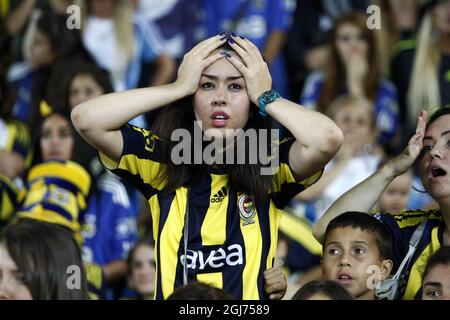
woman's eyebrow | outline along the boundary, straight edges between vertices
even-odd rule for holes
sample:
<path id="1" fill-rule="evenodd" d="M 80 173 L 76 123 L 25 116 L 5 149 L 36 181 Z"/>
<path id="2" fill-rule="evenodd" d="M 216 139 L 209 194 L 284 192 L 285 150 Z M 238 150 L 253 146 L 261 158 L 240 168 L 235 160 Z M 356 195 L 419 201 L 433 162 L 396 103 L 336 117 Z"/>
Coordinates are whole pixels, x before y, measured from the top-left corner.
<path id="1" fill-rule="evenodd" d="M 449 134 L 450 134 L 450 130 L 447 130 L 441 133 L 441 137 L 443 137 Z M 434 139 L 430 136 L 426 136 L 422 139 L 425 140 L 431 140 Z"/>
<path id="2" fill-rule="evenodd" d="M 226 78 L 229 82 L 230 80 L 233 81 L 244 77 L 241 75 L 237 76 L 231 76 Z M 217 80 L 219 77 L 211 75 L 206 74 L 202 74 L 202 76 L 203 76 L 210 79 L 215 80 Z"/>

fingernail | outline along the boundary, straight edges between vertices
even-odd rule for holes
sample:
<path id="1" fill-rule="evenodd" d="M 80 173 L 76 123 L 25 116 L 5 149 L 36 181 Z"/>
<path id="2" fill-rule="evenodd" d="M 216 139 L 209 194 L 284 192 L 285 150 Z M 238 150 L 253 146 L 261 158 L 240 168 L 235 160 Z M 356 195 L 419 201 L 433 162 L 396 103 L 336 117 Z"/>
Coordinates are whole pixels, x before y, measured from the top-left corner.
<path id="1" fill-rule="evenodd" d="M 227 58 L 231 58 L 231 55 L 228 53 L 226 53 L 225 57 Z"/>
<path id="2" fill-rule="evenodd" d="M 238 36 L 242 39 L 246 39 L 242 36 Z"/>
<path id="3" fill-rule="evenodd" d="M 231 39 L 228 39 L 228 43 L 233 44 L 235 43 L 235 41 Z"/>
<path id="4" fill-rule="evenodd" d="M 236 34 L 232 32 L 231 35 L 231 36 L 236 37 Z"/>
<path id="5" fill-rule="evenodd" d="M 227 32 L 223 32 L 218 35 L 223 36 L 226 34 L 226 33 Z"/>
<path id="6" fill-rule="evenodd" d="M 222 51 L 221 50 L 220 55 L 225 56 L 229 53 L 226 53 L 228 52 Z"/>

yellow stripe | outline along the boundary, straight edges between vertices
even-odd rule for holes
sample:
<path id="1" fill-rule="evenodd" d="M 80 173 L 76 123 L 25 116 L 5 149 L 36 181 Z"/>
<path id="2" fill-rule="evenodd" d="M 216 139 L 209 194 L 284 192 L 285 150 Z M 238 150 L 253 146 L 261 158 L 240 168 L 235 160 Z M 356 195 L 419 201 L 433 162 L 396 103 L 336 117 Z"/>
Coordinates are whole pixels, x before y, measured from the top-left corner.
<path id="1" fill-rule="evenodd" d="M 13 149 L 14 142 L 15 140 L 15 136 L 17 131 L 17 127 L 12 125 L 8 125 L 8 132 L 9 130 L 8 140 L 6 145 L 5 150 L 10 151 L 14 150 Z"/>
<path id="2" fill-rule="evenodd" d="M 223 175 L 211 175 L 212 180 L 211 185 L 210 204 L 201 228 L 202 246 L 215 245 L 221 245 L 225 243 L 226 239 L 226 231 L 228 199 L 228 195 L 219 202 L 211 202 L 212 200 L 216 200 L 213 196 L 218 193 L 223 186 L 227 187 L 228 181 L 227 177 Z"/>
<path id="3" fill-rule="evenodd" d="M 1 0 L 0 5 L 0 16 L 2 17 L 6 17 L 9 11 L 9 5 L 10 1 L 8 0 Z"/>
<path id="4" fill-rule="evenodd" d="M 266 269 L 272 268 L 273 264 L 273 260 L 275 256 L 276 252 L 277 245 L 278 239 L 278 228 L 282 214 L 282 211 L 277 208 L 276 207 L 272 201 L 270 201 L 269 213 L 270 233 L 270 240 L 271 242 L 268 255 L 267 258 L 266 265 Z"/>
<path id="5" fill-rule="evenodd" d="M 394 216 L 395 219 L 400 228 L 409 227 L 418 225 L 425 220 L 429 220 L 431 219 L 438 220 L 442 220 L 441 215 L 436 212 L 438 211 L 406 211 L 408 212 L 403 212 Z"/>
<path id="6" fill-rule="evenodd" d="M 176 190 L 176 194 L 171 206 L 168 216 L 161 233 L 160 242 L 161 252 L 159 253 L 161 270 L 164 270 L 161 284 L 164 298 L 165 299 L 173 292 L 175 280 L 177 263 L 178 263 L 178 250 L 183 230 L 185 216 L 187 193 L 187 188 L 180 188 Z"/>
<path id="7" fill-rule="evenodd" d="M 223 276 L 221 272 L 218 272 L 214 273 L 197 274 L 197 280 L 200 282 L 205 283 L 217 288 L 222 289 L 223 287 Z"/>
<path id="8" fill-rule="evenodd" d="M 307 249 L 310 252 L 315 255 L 322 256 L 322 246 L 314 237 L 312 233 L 312 228 L 300 219 L 299 219 L 284 211 L 281 217 L 280 226 L 280 230 L 284 233 L 289 237 L 297 242 Z"/>
<path id="9" fill-rule="evenodd" d="M 260 229 L 260 225 L 257 212 L 254 216 L 254 223 L 243 226 L 243 220 L 240 221 L 240 226 L 244 242 L 245 248 L 246 263 L 243 272 L 243 300 L 256 300 L 260 299 L 258 291 L 258 287 L 257 283 L 260 265 L 262 250 L 262 237 Z"/>
<path id="10" fill-rule="evenodd" d="M 324 170 L 321 170 L 310 177 L 300 182 L 297 182 L 288 164 L 282 163 L 281 162 L 278 173 L 274 176 L 273 180 L 273 184 L 271 192 L 280 192 L 282 183 L 298 183 L 302 185 L 306 188 L 308 188 L 319 180 Z"/>
<path id="11" fill-rule="evenodd" d="M 422 252 L 419 257 L 415 262 L 412 268 L 407 284 L 404 295 L 402 299 L 405 300 L 413 300 L 416 294 L 421 287 L 422 281 L 422 276 L 428 260 L 441 246 L 438 237 L 438 233 L 439 227 L 437 226 L 432 229 L 431 235 L 431 241 L 428 245 Z"/>
<path id="12" fill-rule="evenodd" d="M 154 256 L 155 264 L 158 265 L 159 254 L 158 253 L 158 232 L 160 217 L 160 209 L 157 195 L 155 195 L 150 198 L 149 202 L 151 217 L 152 215 L 152 220 L 153 236 L 155 244 L 155 252 Z M 158 280 L 155 281 L 155 286 L 154 295 L 153 299 L 156 299 L 156 294 L 157 282 Z M 158 276 L 160 272 L 158 268 L 156 268 L 156 272 L 155 279 L 158 279 Z"/>
<path id="13" fill-rule="evenodd" d="M 2 205 L 0 213 L 0 221 L 2 221 L 4 222 L 9 220 L 12 216 L 15 210 L 15 207 L 6 192 L 5 191 L 2 195 Z"/>
<path id="14" fill-rule="evenodd" d="M 63 163 L 58 162 L 48 162 L 34 166 L 30 171 L 28 181 L 31 181 L 37 178 L 46 177 L 54 177 L 63 179 L 78 187 L 83 194 L 86 195 L 88 194 L 90 186 L 90 177 L 86 170 L 81 166 L 76 163 L 71 161 L 67 161 Z"/>
<path id="15" fill-rule="evenodd" d="M 162 190 L 166 182 L 165 179 L 161 179 L 161 172 L 165 169 L 165 165 L 161 163 L 147 159 L 141 159 L 132 154 L 128 154 L 121 157 L 120 162 L 118 163 L 109 158 L 105 155 L 99 152 L 99 156 L 100 160 L 104 166 L 110 170 L 119 169 L 123 169 L 129 172 L 134 175 L 139 175 L 144 183 L 151 185 L 154 189 Z"/>

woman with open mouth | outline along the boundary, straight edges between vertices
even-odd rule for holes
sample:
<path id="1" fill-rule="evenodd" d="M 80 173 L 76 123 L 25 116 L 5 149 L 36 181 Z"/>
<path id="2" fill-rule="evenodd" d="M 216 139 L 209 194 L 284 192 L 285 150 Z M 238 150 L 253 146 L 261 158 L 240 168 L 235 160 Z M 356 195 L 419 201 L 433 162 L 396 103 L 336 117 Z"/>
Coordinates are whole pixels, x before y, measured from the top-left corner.
<path id="1" fill-rule="evenodd" d="M 153 222 L 156 270 L 155 299 L 166 299 L 177 287 L 195 281 L 205 282 L 222 289 L 237 299 L 281 299 L 285 290 L 285 284 L 273 264 L 278 235 L 278 225 L 282 210 L 291 198 L 318 180 L 325 166 L 338 150 L 343 140 L 342 133 L 335 123 L 325 116 L 282 98 L 273 88 L 269 69 L 256 46 L 248 40 L 233 34 L 221 34 L 202 41 L 185 55 L 175 82 L 168 85 L 108 94 L 81 104 L 72 110 L 72 120 L 79 133 L 92 145 L 100 151 L 100 158 L 106 167 L 137 186 L 148 200 Z M 270 147 L 255 163 L 229 164 L 208 163 L 205 158 L 199 164 L 188 161 L 174 164 L 174 156 L 177 146 L 171 139 L 173 132 L 178 129 L 193 135 L 201 127 L 201 139 L 222 140 L 233 135 L 239 130 L 254 130 L 262 140 L 261 132 L 268 130 L 271 119 L 275 120 L 292 133 L 293 138 L 266 142 Z M 127 121 L 139 115 L 163 107 L 152 131 L 128 125 Z M 261 158 L 273 157 L 279 155 L 279 165 L 269 174 L 262 174 L 262 169 L 267 169 Z M 242 152 L 249 153 L 252 143 L 247 141 Z M 202 149 L 186 158 L 202 157 Z"/>

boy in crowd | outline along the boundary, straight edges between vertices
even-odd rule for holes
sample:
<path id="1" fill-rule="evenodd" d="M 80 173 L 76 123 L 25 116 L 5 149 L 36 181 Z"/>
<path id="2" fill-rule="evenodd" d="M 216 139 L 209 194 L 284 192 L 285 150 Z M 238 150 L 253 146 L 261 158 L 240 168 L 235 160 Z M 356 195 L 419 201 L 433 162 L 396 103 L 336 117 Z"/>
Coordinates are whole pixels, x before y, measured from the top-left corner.
<path id="1" fill-rule="evenodd" d="M 388 277 L 393 267 L 393 263 L 390 259 L 391 249 L 391 236 L 382 223 L 372 216 L 359 212 L 346 212 L 331 221 L 326 230 L 323 249 L 323 259 L 321 263 L 323 275 L 323 280 L 329 280 L 336 281 L 349 291 L 355 299 L 364 300 L 375 300 L 375 289 L 377 285 Z"/>

